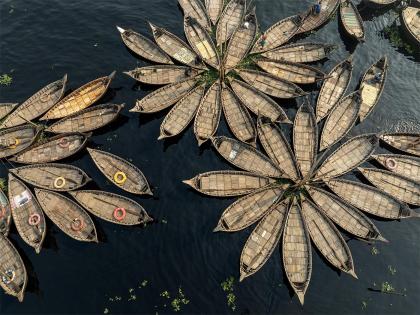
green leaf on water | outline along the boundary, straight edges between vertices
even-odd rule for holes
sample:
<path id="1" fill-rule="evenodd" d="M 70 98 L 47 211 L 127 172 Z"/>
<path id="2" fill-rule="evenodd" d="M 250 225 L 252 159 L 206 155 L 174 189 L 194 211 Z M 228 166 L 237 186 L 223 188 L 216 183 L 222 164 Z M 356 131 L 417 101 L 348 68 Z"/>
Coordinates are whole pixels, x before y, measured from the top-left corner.
<path id="1" fill-rule="evenodd" d="M 11 84 L 13 80 L 13 78 L 7 74 L 3 74 L 1 75 L 0 76 L 0 85 L 5 85 L 7 86 Z"/>

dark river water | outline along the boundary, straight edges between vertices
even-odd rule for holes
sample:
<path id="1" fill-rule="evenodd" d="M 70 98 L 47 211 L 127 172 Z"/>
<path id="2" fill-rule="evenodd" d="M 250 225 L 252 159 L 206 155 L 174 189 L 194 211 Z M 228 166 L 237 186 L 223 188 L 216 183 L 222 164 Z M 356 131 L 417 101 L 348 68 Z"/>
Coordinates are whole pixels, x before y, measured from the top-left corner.
<path id="1" fill-rule="evenodd" d="M 44 249 L 38 255 L 21 240 L 13 227 L 11 238 L 24 260 L 29 274 L 29 286 L 23 304 L 10 296 L 0 295 L 0 313 L 11 313 L 170 313 L 174 311 L 171 305 L 180 287 L 190 303 L 181 305 L 181 313 L 232 313 L 220 284 L 232 275 L 235 280 L 233 289 L 237 313 L 390 314 L 413 314 L 419 312 L 420 282 L 420 219 L 387 222 L 374 220 L 390 244 L 370 244 L 351 239 L 348 244 L 352 252 L 359 280 L 337 273 L 313 250 L 313 274 L 303 307 L 292 297 L 284 273 L 278 249 L 258 273 L 239 284 L 239 256 L 250 229 L 234 234 L 216 234 L 212 232 L 223 210 L 233 199 L 222 200 L 199 195 L 180 182 L 204 171 L 232 168 L 208 145 L 198 148 L 191 127 L 175 140 L 166 142 L 158 141 L 159 127 L 166 112 L 148 116 L 129 113 L 136 100 L 151 92 L 150 88 L 138 85 L 122 72 L 146 63 L 131 54 L 124 46 L 114 25 L 132 28 L 144 34 L 149 34 L 147 19 L 183 37 L 182 14 L 175 0 L 25 0 L 2 0 L 0 4 L 0 73 L 10 73 L 14 80 L 10 86 L 0 86 L 0 102 L 22 102 L 40 88 L 67 73 L 69 78 L 68 89 L 74 89 L 91 80 L 117 70 L 117 75 L 102 102 L 126 103 L 123 115 L 112 125 L 95 133 L 88 146 L 105 149 L 132 161 L 144 172 L 154 190 L 154 197 L 135 197 L 118 190 L 104 179 L 85 152 L 67 161 L 84 169 L 96 182 L 88 186 L 126 195 L 141 203 L 157 222 L 146 227 L 120 227 L 95 218 L 101 242 L 97 244 L 78 243 L 65 235 L 50 223 Z M 357 46 L 347 43 L 336 18 L 316 33 L 309 35 L 307 39 L 337 44 L 339 48 L 321 66 L 326 72 L 354 50 L 355 68 L 350 90 L 354 90 L 366 68 L 385 53 L 389 57 L 390 67 L 387 85 L 376 110 L 366 121 L 352 129 L 352 135 L 383 130 L 420 131 L 420 65 L 413 54 L 392 44 L 382 29 L 394 23 L 396 13 L 376 12 L 361 9 L 366 29 L 366 43 Z M 277 0 L 256 0 L 258 18 L 264 29 L 278 20 L 304 10 L 311 1 Z M 382 294 L 368 289 L 379 289 L 385 281 L 407 296 Z M 296 106 L 294 102 L 283 103 L 290 117 L 294 117 Z M 223 121 L 218 131 L 220 135 L 229 133 Z M 8 171 L 2 164 L 0 174 L 3 178 Z M 171 299 L 160 295 L 167 290 Z"/>

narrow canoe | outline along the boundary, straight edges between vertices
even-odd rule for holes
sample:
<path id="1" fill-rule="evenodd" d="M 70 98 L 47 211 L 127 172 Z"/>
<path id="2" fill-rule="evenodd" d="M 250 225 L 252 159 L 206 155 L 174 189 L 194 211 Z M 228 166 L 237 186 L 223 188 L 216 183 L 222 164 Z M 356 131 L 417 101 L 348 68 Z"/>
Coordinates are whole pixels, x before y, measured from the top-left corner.
<path id="1" fill-rule="evenodd" d="M 313 5 L 302 15 L 306 16 L 302 25 L 296 34 L 300 34 L 314 30 L 318 28 L 330 20 L 330 19 L 339 7 L 339 0 L 320 0 L 319 3 L 321 7 L 321 11 L 318 15 L 315 11 L 314 13 Z"/>
<path id="2" fill-rule="evenodd" d="M 115 194 L 103 191 L 85 190 L 78 190 L 78 191 L 69 192 L 87 211 L 100 218 L 109 222 L 122 225 L 133 225 L 144 224 L 153 221 L 148 215 L 142 206 L 136 202 L 128 198 Z"/>
<path id="3" fill-rule="evenodd" d="M 256 38 L 258 30 L 258 24 L 256 15 L 255 8 L 245 16 L 242 24 L 234 31 L 226 49 L 224 62 L 224 66 L 226 70 L 232 69 L 239 64 L 242 60 L 248 53 L 252 47 L 253 43 Z"/>
<path id="4" fill-rule="evenodd" d="M 211 28 L 211 22 L 208 15 L 207 14 L 206 9 L 201 0 L 178 0 L 179 5 L 180 5 L 183 10 L 184 14 L 184 16 L 190 16 L 196 20 L 205 28 L 210 30 Z"/>
<path id="5" fill-rule="evenodd" d="M 233 90 L 242 103 L 244 105 L 252 112 L 256 115 L 260 115 L 269 119 L 274 122 L 291 123 L 284 110 L 272 99 L 266 95 L 262 93 L 252 86 L 244 82 L 234 79 L 229 82 Z"/>
<path id="6" fill-rule="evenodd" d="M 30 146 L 35 141 L 40 129 L 33 125 L 27 124 L 6 129 L 0 130 L 0 158 L 8 157 L 18 153 L 24 150 Z"/>
<path id="7" fill-rule="evenodd" d="M 43 120 L 54 119 L 62 118 L 82 110 L 90 106 L 102 97 L 106 92 L 111 82 L 114 77 L 116 72 L 114 71 L 108 76 L 99 78 L 88 83 L 77 89 L 69 94 L 51 108 L 44 116 L 39 119 Z"/>
<path id="8" fill-rule="evenodd" d="M 120 112 L 124 106 L 124 104 L 103 104 L 88 108 L 76 113 L 61 119 L 48 127 L 44 130 L 53 133 L 66 133 L 75 132 L 86 133 L 100 128 L 114 121 L 118 116 Z"/>
<path id="9" fill-rule="evenodd" d="M 172 105 L 178 101 L 186 95 L 197 83 L 197 78 L 189 78 L 184 80 L 167 85 L 161 88 L 154 91 L 146 96 L 140 100 L 136 100 L 136 105 L 129 112 L 154 113 L 160 111 Z"/>
<path id="10" fill-rule="evenodd" d="M 376 240 L 387 241 L 380 233 L 379 231 L 369 218 L 356 208 L 342 201 L 339 197 L 320 188 L 307 186 L 306 188 L 314 202 L 316 203 L 320 210 L 324 212 L 328 217 L 344 230 L 359 238 L 369 240 Z"/>
<path id="11" fill-rule="evenodd" d="M 225 7 L 221 15 L 217 24 L 216 33 L 216 41 L 218 46 L 220 46 L 227 41 L 228 41 L 231 36 L 235 30 L 240 24 L 242 20 L 246 10 L 246 0 L 231 0 Z"/>
<path id="12" fill-rule="evenodd" d="M 256 61 L 256 64 L 262 69 L 278 78 L 286 80 L 293 83 L 302 84 L 312 84 L 325 79 L 326 74 L 320 70 L 318 68 L 303 64 L 285 61 L 278 61 L 264 58 Z"/>
<path id="13" fill-rule="evenodd" d="M 165 117 L 160 127 L 160 135 L 157 140 L 175 136 L 181 133 L 189 124 L 195 116 L 201 101 L 204 95 L 205 91 L 205 85 L 203 84 L 198 86 L 189 92 L 180 100 L 177 103 L 169 112 Z"/>
<path id="14" fill-rule="evenodd" d="M 373 110 L 375 105 L 377 104 L 382 93 L 385 85 L 387 75 L 388 65 L 387 57 L 385 56 L 380 59 L 376 62 L 367 70 L 362 79 L 360 84 L 361 96 L 362 101 L 359 116 L 362 122 Z M 374 77 L 380 74 L 380 78 L 379 80 Z"/>
<path id="15" fill-rule="evenodd" d="M 206 141 L 216 133 L 220 120 L 222 108 L 221 107 L 221 88 L 220 84 L 217 80 L 209 89 L 202 99 L 196 114 L 194 122 L 194 132 L 199 146 Z"/>
<path id="16" fill-rule="evenodd" d="M 152 195 L 149 185 L 145 176 L 135 165 L 113 154 L 107 152 L 89 148 L 87 148 L 88 152 L 98 169 L 114 184 L 118 187 L 133 194 L 145 194 Z"/>
<path id="17" fill-rule="evenodd" d="M 0 189 L 0 206 L 1 210 L 0 217 L 0 234 L 2 234 L 7 237 L 10 229 L 11 219 L 11 211 L 9 201 L 7 197 L 4 192 Z"/>
<path id="18" fill-rule="evenodd" d="M 375 216 L 387 219 L 398 219 L 412 217 L 420 217 L 420 215 L 411 209 L 405 204 L 399 201 L 388 194 L 374 187 L 356 182 L 347 180 L 334 179 L 327 182 L 328 187 L 336 194 L 347 202 L 363 211 L 364 211 Z"/>
<path id="19" fill-rule="evenodd" d="M 46 221 L 42 210 L 37 200 L 25 184 L 9 173 L 8 182 L 8 191 L 9 197 L 13 220 L 18 232 L 21 237 L 27 244 L 35 249 L 36 253 L 39 253 L 46 234 Z"/>
<path id="20" fill-rule="evenodd" d="M 266 30 L 256 41 L 251 51 L 252 54 L 265 52 L 276 48 L 282 45 L 290 40 L 296 33 L 302 25 L 304 21 L 302 17 L 298 15 L 293 15 L 295 16 L 288 17 L 276 23 Z"/>
<path id="21" fill-rule="evenodd" d="M 293 289 L 297 295 L 300 302 L 303 306 L 304 301 L 304 297 L 310 281 L 312 270 L 312 258 L 310 237 L 300 208 L 295 199 L 290 204 L 283 235 L 282 257 L 285 271 L 287 278 Z"/>
<path id="22" fill-rule="evenodd" d="M 221 97 L 222 106 L 226 121 L 230 129 L 237 139 L 252 146 L 256 147 L 256 138 L 257 132 L 253 121 L 247 109 L 231 89 L 222 82 L 223 87 Z"/>
<path id="23" fill-rule="evenodd" d="M 0 120 L 1 120 L 11 113 L 18 105 L 18 103 L 0 103 Z"/>
<path id="24" fill-rule="evenodd" d="M 91 134 L 71 133 L 64 133 L 34 144 L 23 151 L 18 153 L 8 160 L 18 163 L 28 164 L 45 163 L 56 161 L 63 159 L 75 154 L 84 148 Z"/>
<path id="25" fill-rule="evenodd" d="M 389 145 L 399 150 L 415 155 L 420 156 L 420 133 L 389 133 L 380 135 L 381 140 L 382 140 Z"/>
<path id="26" fill-rule="evenodd" d="M 341 140 L 351 129 L 355 124 L 359 114 L 361 103 L 360 91 L 356 91 L 346 96 L 333 107 L 328 115 L 323 128 L 321 136 L 320 145 L 320 151 L 330 147 L 334 144 Z"/>
<path id="27" fill-rule="evenodd" d="M 315 245 L 328 262 L 329 262 L 336 268 L 357 278 L 354 268 L 353 259 L 349 248 L 338 230 L 326 215 L 318 209 L 316 205 L 307 199 L 303 199 L 301 207 L 303 216 L 310 236 Z"/>
<path id="28" fill-rule="evenodd" d="M 351 56 L 334 67 L 328 75 L 329 78 L 324 81 L 319 94 L 316 107 L 316 112 L 317 122 L 318 122 L 328 115 L 331 110 L 344 95 L 349 85 L 351 80 L 353 67 L 352 62 L 352 56 Z"/>
<path id="29" fill-rule="evenodd" d="M 2 254 L 0 257 L 0 275 L 1 279 L 0 284 L 6 294 L 16 297 L 21 303 L 23 300 L 26 287 L 27 283 L 27 274 L 25 266 L 22 259 L 13 244 L 9 241 L 7 237 L 0 235 L 0 249 Z"/>
<path id="30" fill-rule="evenodd" d="M 260 54 L 264 57 L 274 60 L 282 60 L 291 62 L 302 63 L 306 63 L 320 61 L 328 57 L 328 55 L 337 47 L 334 45 L 330 45 L 326 44 L 307 42 L 309 43 L 298 43 L 282 46 L 272 50 Z"/>
<path id="31" fill-rule="evenodd" d="M 284 175 L 295 181 L 299 179 L 300 177 L 296 160 L 289 144 L 282 132 L 280 128 L 274 123 L 265 118 L 259 117 L 257 126 L 258 134 L 261 143 L 265 151 L 271 159 L 284 174 Z"/>
<path id="32" fill-rule="evenodd" d="M 377 148 L 379 140 L 375 134 L 367 134 L 361 135 L 352 138 L 335 150 L 322 164 L 316 172 L 314 176 L 315 179 L 326 179 L 340 176 L 352 170 L 369 159 L 369 158 Z"/>
<path id="33" fill-rule="evenodd" d="M 212 23 L 215 25 L 219 18 L 222 13 L 224 5 L 224 0 L 205 0 L 205 5 L 207 13 Z"/>
<path id="34" fill-rule="evenodd" d="M 356 7 L 351 0 L 340 0 L 340 16 L 342 24 L 347 34 L 360 42 L 365 40 L 365 34 L 363 22 L 358 11 Z"/>
<path id="35" fill-rule="evenodd" d="M 164 85 L 178 82 L 187 79 L 192 78 L 202 73 L 202 70 L 191 68 L 186 66 L 170 65 L 152 65 L 154 66 L 149 66 L 137 68 L 133 70 L 125 72 L 123 72 L 139 82 L 148 84 L 157 85 Z"/>
<path id="36" fill-rule="evenodd" d="M 132 51 L 136 54 L 146 59 L 157 63 L 166 64 L 173 64 L 171 58 L 157 45 L 152 41 L 144 36 L 130 29 L 124 29 L 118 26 L 117 28 L 125 45 Z"/>
<path id="37" fill-rule="evenodd" d="M 71 165 L 55 163 L 50 163 L 46 164 L 39 164 L 24 166 L 8 170 L 14 175 L 33 186 L 49 190 L 65 192 L 63 191 L 69 191 L 81 188 L 83 186 L 91 180 L 87 174 L 81 169 Z"/>
<path id="38" fill-rule="evenodd" d="M 184 64 L 194 68 L 203 69 L 207 69 L 201 59 L 186 43 L 176 36 L 165 29 L 158 27 L 153 24 L 149 22 L 154 38 L 156 42 L 163 51 L 176 60 Z"/>
<path id="39" fill-rule="evenodd" d="M 210 35 L 206 30 L 197 20 L 190 16 L 186 16 L 184 19 L 184 32 L 186 36 L 187 40 L 191 47 L 200 58 L 205 62 L 214 68 L 219 69 L 219 58 L 217 50 L 215 45 Z"/>
<path id="40" fill-rule="evenodd" d="M 420 177 L 420 158 L 411 156 L 404 155 L 388 154 L 380 154 L 378 155 L 372 155 L 372 159 L 373 158 L 380 163 L 389 170 L 397 174 L 404 176 L 413 180 L 418 181 Z"/>
<path id="41" fill-rule="evenodd" d="M 67 82 L 67 74 L 61 79 L 51 83 L 46 86 L 37 92 L 28 99 L 25 102 L 18 106 L 14 112 L 6 118 L 0 126 L 0 128 L 3 128 L 15 126 L 27 123 L 27 122 L 39 117 L 49 110 L 62 98 L 65 91 L 66 86 Z"/>
<path id="42" fill-rule="evenodd" d="M 410 204 L 420 206 L 420 184 L 419 177 L 416 181 L 405 177 L 398 174 L 393 173 L 389 171 L 371 168 L 361 168 L 360 166 L 359 170 L 364 176 L 367 180 L 381 190 L 398 199 L 402 201 Z"/>
<path id="43" fill-rule="evenodd" d="M 75 240 L 87 242 L 98 242 L 94 223 L 86 211 L 76 203 L 68 198 L 56 192 L 49 191 L 35 188 L 35 192 L 36 196 L 41 206 L 45 213 L 51 220 L 57 226 L 66 234 Z"/>
<path id="44" fill-rule="evenodd" d="M 212 138 L 212 142 L 218 153 L 224 157 L 229 162 L 235 166 L 246 171 L 265 176 L 272 177 L 281 177 L 282 173 L 270 159 L 250 145 L 247 145 L 234 139 L 233 139 L 222 136 Z"/>
<path id="45" fill-rule="evenodd" d="M 293 130 L 293 145 L 296 159 L 303 177 L 307 177 L 310 173 L 315 162 L 318 145 L 318 131 L 315 116 L 312 108 L 306 100 L 298 110 L 295 119 Z"/>
<path id="46" fill-rule="evenodd" d="M 270 74 L 265 73 L 260 71 L 252 70 L 236 70 L 242 79 L 257 89 L 264 93 L 275 97 L 288 99 L 289 98 L 294 98 L 308 94 L 299 87 L 293 83 L 276 77 Z"/>
<path id="47" fill-rule="evenodd" d="M 284 225 L 287 212 L 287 205 L 283 202 L 274 206 L 273 206 L 252 232 L 248 238 L 242 251 L 240 259 L 240 281 L 256 273 L 268 260 L 274 251 L 274 250 L 278 244 L 284 228 Z"/>
<path id="48" fill-rule="evenodd" d="M 200 174 L 191 179 L 182 181 L 199 192 L 208 195 L 218 197 L 228 197 L 245 195 L 275 182 L 276 181 L 267 177 L 243 171 L 213 171 Z"/>
<path id="49" fill-rule="evenodd" d="M 408 6 L 410 7 L 405 8 L 401 13 L 402 19 L 402 23 L 415 44 L 419 45 L 420 43 L 420 8 L 412 7 Z"/>
<path id="50" fill-rule="evenodd" d="M 239 199 L 225 209 L 214 231 L 215 232 L 221 231 L 226 232 L 235 232 L 244 229 L 261 219 L 270 209 L 283 195 L 284 191 L 284 187 L 279 185 L 272 185 L 255 191 Z"/>

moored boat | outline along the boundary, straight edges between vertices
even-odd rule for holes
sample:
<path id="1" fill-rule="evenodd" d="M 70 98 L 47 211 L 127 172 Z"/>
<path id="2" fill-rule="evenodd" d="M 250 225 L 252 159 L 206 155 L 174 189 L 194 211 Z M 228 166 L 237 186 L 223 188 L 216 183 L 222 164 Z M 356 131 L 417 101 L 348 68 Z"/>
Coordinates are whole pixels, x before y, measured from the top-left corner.
<path id="1" fill-rule="evenodd" d="M 391 171 L 411 179 L 415 181 L 418 181 L 420 177 L 420 158 L 412 156 L 405 155 L 389 154 L 379 154 L 377 155 L 372 155 L 372 159 L 373 158 L 380 163 L 386 168 Z"/>
<path id="2" fill-rule="evenodd" d="M 404 27 L 408 36 L 416 46 L 414 46 L 418 48 L 420 44 L 420 3 L 418 7 L 413 7 L 409 6 L 402 10 L 401 14 L 402 18 L 402 24 Z"/>
<path id="3" fill-rule="evenodd" d="M 9 201 L 5 193 L 0 188 L 0 207 L 1 211 L 0 216 L 0 234 L 3 234 L 4 236 L 8 236 L 8 235 L 10 228 L 12 218 L 11 215 L 11 210 L 10 206 Z"/>
<path id="4" fill-rule="evenodd" d="M 358 11 L 356 7 L 351 0 L 340 0 L 340 16 L 342 24 L 347 34 L 353 38 L 360 42 L 365 40 L 365 34 L 363 22 Z"/>
<path id="5" fill-rule="evenodd" d="M 305 18 L 302 25 L 296 33 L 297 34 L 308 32 L 314 30 L 318 28 L 329 21 L 339 7 L 339 0 L 320 0 L 317 4 L 320 6 L 313 5 L 303 14 Z"/>
<path id="6" fill-rule="evenodd" d="M 184 16 L 190 16 L 197 20 L 203 27 L 207 29 L 211 29 L 211 22 L 208 15 L 207 14 L 206 9 L 201 0 L 178 0 L 179 5 L 180 5 L 183 10 Z"/>
<path id="7" fill-rule="evenodd" d="M 395 4 L 399 2 L 401 0 L 363 0 L 363 3 L 372 8 L 376 8 L 380 9 L 381 8 L 385 8 Z"/>
<path id="8" fill-rule="evenodd" d="M 246 0 L 231 0 L 225 7 L 221 15 L 217 24 L 216 33 L 216 38 L 217 46 L 220 46 L 227 41 L 228 41 L 235 30 L 240 24 L 245 13 L 246 9 Z"/>
<path id="9" fill-rule="evenodd" d="M 305 42 L 303 43 L 296 43 L 288 45 L 281 46 L 275 49 L 262 53 L 261 55 L 269 59 L 276 60 L 280 60 L 299 63 L 306 63 L 319 61 L 325 59 L 337 46 L 333 45 L 319 43 L 311 42 Z"/>
<path id="10" fill-rule="evenodd" d="M 9 128 L 0 131 L 0 158 L 3 158 L 11 156 L 20 152 L 31 146 L 36 139 L 40 129 L 33 125 L 28 124 L 26 125 L 22 125 Z"/>
<path id="11" fill-rule="evenodd" d="M 210 19 L 213 24 L 216 24 L 223 10 L 224 4 L 224 0 L 205 0 L 205 5 L 207 13 Z"/>
<path id="12" fill-rule="evenodd" d="M 380 139 L 389 145 L 401 151 L 420 156 L 420 133 L 386 133 L 381 135 L 380 134 Z"/>
<path id="13" fill-rule="evenodd" d="M 197 69 L 191 68 L 186 66 L 170 65 L 152 65 L 154 66 L 149 66 L 137 68 L 136 69 L 123 72 L 139 82 L 148 84 L 159 85 L 164 85 L 174 83 L 190 78 L 194 77 L 203 72 Z"/>

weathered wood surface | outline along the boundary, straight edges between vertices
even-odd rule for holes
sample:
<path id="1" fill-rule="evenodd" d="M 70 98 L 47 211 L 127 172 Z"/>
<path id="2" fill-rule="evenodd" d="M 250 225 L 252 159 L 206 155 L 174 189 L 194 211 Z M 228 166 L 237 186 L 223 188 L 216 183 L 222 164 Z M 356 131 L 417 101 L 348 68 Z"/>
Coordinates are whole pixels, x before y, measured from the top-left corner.
<path id="1" fill-rule="evenodd" d="M 219 19 L 216 30 L 216 41 L 218 46 L 220 46 L 227 41 L 228 41 L 231 36 L 235 30 L 240 24 L 245 13 L 246 7 L 246 0 L 231 0 L 225 7 Z"/>
<path id="2" fill-rule="evenodd" d="M 11 215 L 11 210 L 9 201 L 5 193 L 0 189 L 0 207 L 1 211 L 0 218 L 0 234 L 2 234 L 7 237 L 10 229 L 11 221 L 12 218 Z"/>
<path id="3" fill-rule="evenodd" d="M 364 41 L 365 37 L 364 25 L 359 13 L 356 7 L 351 0 L 340 0 L 340 19 L 344 28 L 348 35 L 360 41 Z"/>
<path id="4" fill-rule="evenodd" d="M 4 118 L 12 112 L 19 104 L 17 103 L 0 103 L 0 120 L 4 119 Z"/>
<path id="5" fill-rule="evenodd" d="M 192 78 L 202 73 L 202 70 L 191 68 L 187 66 L 169 65 L 155 65 L 151 66 L 141 67 L 129 71 L 123 72 L 139 82 L 147 84 L 158 85 L 164 85 L 174 83 L 190 78 Z"/>
<path id="6" fill-rule="evenodd" d="M 378 155 L 372 155 L 372 159 L 373 158 L 380 163 L 389 170 L 395 173 L 406 177 L 412 179 L 410 180 L 419 181 L 420 179 L 420 158 L 411 156 L 404 155 L 390 154 L 380 154 Z"/>
<path id="7" fill-rule="evenodd" d="M 325 23 L 329 21 L 332 16 L 338 8 L 339 4 L 339 0 L 320 0 L 319 4 L 321 5 L 321 12 L 318 14 L 315 13 L 313 9 L 313 3 L 311 6 L 304 14 L 305 18 L 302 25 L 296 34 L 298 34 L 311 31 L 318 28 Z"/>
<path id="8" fill-rule="evenodd" d="M 0 158 L 8 157 L 16 154 L 24 150 L 30 146 L 36 139 L 39 129 L 33 125 L 27 124 L 0 130 Z"/>
<path id="9" fill-rule="evenodd" d="M 222 13 L 224 5 L 224 0 L 205 0 L 205 5 L 207 13 L 211 21 L 214 25 L 216 24 L 219 18 Z"/>
<path id="10" fill-rule="evenodd" d="M 420 8 L 412 7 L 410 6 L 402 10 L 402 13 L 401 13 L 403 24 L 411 36 L 417 44 L 420 44 Z"/>
<path id="11" fill-rule="evenodd" d="M 319 61 L 327 58 L 331 51 L 337 47 L 333 45 L 319 43 L 311 42 L 306 42 L 304 43 L 298 43 L 287 45 L 282 46 L 272 50 L 262 53 L 261 55 L 267 58 L 274 60 L 282 60 L 291 62 L 302 63 L 306 63 Z"/>
<path id="12" fill-rule="evenodd" d="M 382 140 L 389 145 L 399 150 L 415 155 L 420 156 L 420 133 L 388 133 L 380 135 L 381 140 Z"/>
<path id="13" fill-rule="evenodd" d="M 203 27 L 207 29 L 211 29 L 211 22 L 208 15 L 207 16 L 206 8 L 203 4 L 201 0 L 178 0 L 179 5 L 180 5 L 183 10 L 184 14 L 184 16 L 190 16 L 198 21 Z"/>

